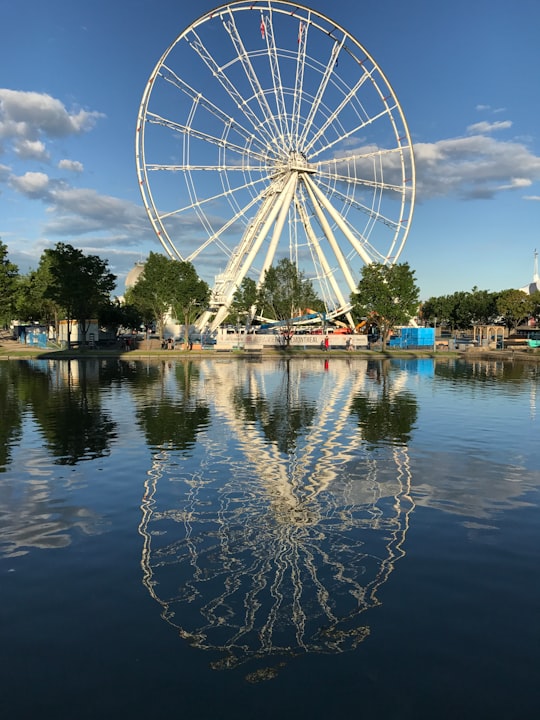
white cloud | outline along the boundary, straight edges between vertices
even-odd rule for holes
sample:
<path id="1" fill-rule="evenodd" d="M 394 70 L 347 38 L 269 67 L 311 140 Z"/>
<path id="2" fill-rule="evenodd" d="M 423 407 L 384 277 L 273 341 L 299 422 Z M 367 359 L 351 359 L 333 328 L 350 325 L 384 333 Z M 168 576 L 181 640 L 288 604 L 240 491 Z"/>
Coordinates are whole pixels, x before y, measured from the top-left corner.
<path id="1" fill-rule="evenodd" d="M 524 196 L 523 199 L 529 201 L 535 201 L 540 202 L 540 196 L 536 195 L 533 195 L 529 196 Z"/>
<path id="2" fill-rule="evenodd" d="M 93 127 L 98 118 L 104 117 L 98 112 L 84 110 L 68 111 L 61 101 L 47 94 L 34 92 L 19 91 L 0 88 L 0 138 L 10 138 L 17 141 L 26 140 L 34 141 L 41 137 L 52 138 L 59 138 L 88 131 Z"/>
<path id="3" fill-rule="evenodd" d="M 148 236 L 149 232 L 149 225 L 144 209 L 130 202 L 110 196 L 100 194 L 93 189 L 83 188 L 78 189 L 70 187 L 65 184 L 59 184 L 51 190 L 48 196 L 50 219 L 43 228 L 47 233 L 60 236 L 84 234 L 90 232 L 106 232 L 110 234 L 114 232 L 122 231 L 137 237 Z"/>
<path id="4" fill-rule="evenodd" d="M 471 134 L 485 134 L 511 128 L 513 123 L 510 121 L 501 121 L 490 123 L 486 121 L 481 122 L 470 125 L 467 129 L 467 132 Z"/>
<path id="5" fill-rule="evenodd" d="M 532 184 L 532 180 L 525 178 L 512 178 L 510 182 L 499 186 L 497 190 L 510 190 L 523 188 L 528 187 Z"/>
<path id="6" fill-rule="evenodd" d="M 22 194 L 30 198 L 45 199 L 49 198 L 50 188 L 50 179 L 45 173 L 39 172 L 27 172 L 21 176 L 11 176 L 9 182 L 12 187 Z"/>
<path id="7" fill-rule="evenodd" d="M 34 159 L 44 161 L 49 161 L 49 155 L 43 142 L 39 140 L 31 140 L 23 138 L 24 139 L 18 140 L 14 143 L 14 148 L 15 152 L 20 159 Z"/>
<path id="8" fill-rule="evenodd" d="M 483 135 L 476 135 L 467 137 L 444 140 L 431 144 L 419 143 L 415 145 L 415 153 L 417 169 L 417 196 L 419 201 L 445 196 L 466 199 L 492 198 L 497 192 L 514 190 L 528 186 L 540 179 L 540 157 L 536 156 L 523 143 L 498 141 Z"/>
<path id="9" fill-rule="evenodd" d="M 83 172 L 83 165 L 81 162 L 67 159 L 61 159 L 58 164 L 58 168 L 63 170 L 67 170 L 71 172 L 79 173 Z"/>

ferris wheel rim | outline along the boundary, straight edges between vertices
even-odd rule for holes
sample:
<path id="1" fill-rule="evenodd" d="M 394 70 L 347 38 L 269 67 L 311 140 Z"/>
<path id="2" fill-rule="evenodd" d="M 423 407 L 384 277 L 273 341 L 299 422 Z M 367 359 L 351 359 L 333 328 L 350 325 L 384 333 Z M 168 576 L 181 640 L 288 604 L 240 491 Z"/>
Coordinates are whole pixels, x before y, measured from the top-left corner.
<path id="1" fill-rule="evenodd" d="M 226 246 L 205 220 L 203 207 L 227 196 L 233 209 L 232 222 L 239 219 L 251 205 L 262 205 L 268 190 L 268 178 L 261 177 L 260 167 L 273 163 L 275 175 L 279 176 L 280 162 L 292 174 L 300 172 L 305 185 L 305 197 L 322 199 L 324 188 L 331 197 L 340 199 L 347 211 L 340 222 L 334 214 L 331 220 L 352 237 L 351 228 L 347 228 L 347 214 L 353 206 L 368 217 L 371 224 L 385 223 L 394 230 L 394 237 L 386 253 L 381 253 L 367 241 L 351 246 L 364 262 L 395 263 L 400 257 L 409 233 L 415 202 L 415 166 L 412 139 L 402 108 L 392 87 L 379 65 L 361 43 L 348 31 L 320 12 L 287 0 L 262 0 L 255 3 L 237 0 L 204 13 L 187 26 L 170 44 L 156 64 L 145 86 L 137 119 L 135 150 L 137 175 L 144 206 L 154 231 L 168 255 L 174 259 L 195 261 L 199 253 L 214 242 L 231 259 L 235 250 Z M 190 158 L 189 140 L 196 137 L 210 144 L 220 145 L 220 159 L 235 153 L 243 160 L 237 164 L 226 162 L 206 168 L 201 164 L 166 165 L 147 162 L 145 146 L 145 132 L 148 124 L 168 124 L 172 129 L 175 124 L 150 111 L 149 105 L 155 83 L 164 70 L 171 73 L 172 82 L 185 83 L 166 63 L 173 50 L 192 33 L 209 21 L 244 11 L 267 12 L 292 16 L 311 30 L 328 32 L 323 23 L 331 25 L 340 49 L 361 65 L 367 62 L 372 69 L 360 79 L 362 83 L 370 81 L 375 74 L 388 94 L 381 98 L 383 109 L 380 115 L 385 115 L 395 131 L 396 145 L 387 152 L 397 154 L 401 172 L 401 183 L 386 183 L 381 179 L 368 181 L 355 177 L 338 175 L 336 168 L 350 158 L 315 158 L 323 152 L 320 148 L 311 158 L 314 171 L 306 167 L 296 167 L 291 157 L 284 156 L 283 146 L 265 148 L 263 138 L 275 139 L 267 128 L 273 125 L 277 135 L 284 130 L 285 114 L 277 120 L 269 115 L 264 119 L 268 127 L 261 128 L 262 137 L 231 119 L 230 127 L 247 141 L 243 148 L 228 140 L 228 136 L 216 137 L 188 125 L 176 124 L 175 131 L 183 134 Z M 171 212 L 159 212 L 148 174 L 155 169 L 185 173 L 191 202 Z M 207 232 L 207 237 L 194 252 L 180 253 L 163 220 L 194 209 Z M 391 220 L 378 211 L 377 205 L 361 207 L 350 189 L 352 184 L 363 184 L 379 191 L 379 202 L 384 191 L 401 195 L 401 208 L 398 220 Z M 198 199 L 189 173 L 206 170 L 220 173 L 225 178 L 221 193 Z M 325 129 L 338 122 L 338 111 L 325 110 L 322 100 L 318 106 L 324 119 L 323 127 L 310 139 L 310 148 L 324 135 Z M 256 101 L 264 107 L 270 90 L 257 89 L 254 76 L 255 89 L 251 98 L 244 99 L 246 103 Z M 208 97 L 202 100 L 210 114 L 222 121 L 226 113 Z M 335 135 L 332 145 L 338 145 L 359 130 L 350 128 Z M 252 204 L 243 206 L 235 199 L 240 190 L 251 192 Z M 247 179 L 244 184 L 233 187 L 227 176 L 240 172 Z M 285 223 L 285 212 L 280 204 L 272 220 Z M 274 81 L 275 101 L 279 107 L 283 86 Z M 181 89 L 194 97 L 197 91 L 186 83 Z M 381 150 L 372 150 L 372 162 L 381 161 Z M 369 161 L 367 152 L 364 156 L 352 154 L 353 161 Z M 337 189 L 339 183 L 350 186 L 346 192 Z M 349 260 L 344 256 L 340 263 L 343 271 Z M 364 56 L 361 62 L 354 56 L 353 49 Z M 232 62 L 240 64 L 241 60 L 239 52 Z M 299 124 L 300 118 L 294 115 L 290 122 Z M 378 119 L 368 117 L 365 127 Z M 324 265 L 324 261 L 319 254 L 317 263 Z M 279 187 L 282 192 L 287 183 L 281 182 Z M 348 96 L 345 92 L 342 102 L 343 107 Z M 310 63 L 316 65 L 317 59 L 310 58 Z M 242 277 L 247 273 L 243 264 Z M 222 231 L 231 225 L 224 223 Z M 398 134 L 396 116 L 400 125 Z M 323 69 L 328 75 L 328 65 Z M 317 182 L 312 181 L 316 172 Z M 302 131 L 306 132 L 307 121 Z"/>

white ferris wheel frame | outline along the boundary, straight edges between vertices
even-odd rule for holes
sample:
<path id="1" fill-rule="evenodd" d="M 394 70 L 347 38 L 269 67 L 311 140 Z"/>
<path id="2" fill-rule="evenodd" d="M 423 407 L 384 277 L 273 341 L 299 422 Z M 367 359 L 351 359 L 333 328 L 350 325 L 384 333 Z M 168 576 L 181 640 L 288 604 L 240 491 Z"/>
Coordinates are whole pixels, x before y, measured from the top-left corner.
<path id="1" fill-rule="evenodd" d="M 255 274 L 259 285 L 280 251 L 286 235 L 288 256 L 296 263 L 302 252 L 311 258 L 313 272 L 306 275 L 319 284 L 329 316 L 345 316 L 352 325 L 349 297 L 357 289 L 361 264 L 397 262 L 405 244 L 412 219 L 415 197 L 415 166 L 412 142 L 405 116 L 394 91 L 374 59 L 350 33 L 317 11 L 287 0 L 240 0 L 222 5 L 196 19 L 171 44 L 158 61 L 146 85 L 138 113 L 135 148 L 137 175 L 144 206 L 157 237 L 170 258 L 201 264 L 205 251 L 220 250 L 226 259 L 226 268 L 215 277 L 210 304 L 197 321 L 200 328 L 216 329 L 226 317 L 235 293 L 246 276 Z M 211 88 L 193 86 L 167 63 L 174 50 L 188 43 L 195 61 L 207 70 L 226 99 L 221 106 L 214 101 Z M 160 209 L 150 182 L 152 172 L 182 177 L 188 200 L 179 207 Z M 154 161 L 146 147 L 147 128 L 156 126 L 182 140 L 181 162 Z M 205 235 L 184 253 L 178 250 L 167 222 L 189 213 L 195 215 Z M 151 103 L 157 83 L 166 83 L 178 93 L 187 111 L 183 122 L 155 111 Z M 226 64 L 203 36 L 206 24 L 219 22 L 233 53 Z M 239 20 L 245 12 L 260 14 L 260 48 L 249 48 Z M 293 22 L 298 29 L 297 48 L 279 44 L 279 25 Z M 371 129 L 384 122 L 389 129 L 384 146 L 364 139 Z M 226 197 L 232 212 L 216 224 L 208 210 Z M 308 53 L 308 37 L 322 37 L 328 41 L 321 59 Z M 195 144 L 211 147 L 218 155 L 211 164 L 197 159 Z M 336 77 L 341 59 L 357 74 L 351 83 Z M 218 176 L 222 188 L 205 193 L 201 177 Z M 368 107 L 358 98 L 366 88 L 374 95 L 379 108 Z M 213 121 L 222 134 L 197 124 L 202 113 Z M 372 239 L 372 231 L 382 228 L 387 234 L 384 247 Z M 244 224 L 240 241 L 232 245 L 227 239 L 238 225 Z M 294 68 L 294 77 L 284 81 L 284 65 Z M 316 71 L 317 81 L 308 89 L 306 77 Z M 243 88 L 234 81 L 241 71 Z M 300 230 L 303 238 L 300 252 L 298 240 Z M 391 213 L 385 203 L 391 196 Z M 264 80 L 259 67 L 264 60 Z M 366 224 L 359 230 L 358 217 Z"/>

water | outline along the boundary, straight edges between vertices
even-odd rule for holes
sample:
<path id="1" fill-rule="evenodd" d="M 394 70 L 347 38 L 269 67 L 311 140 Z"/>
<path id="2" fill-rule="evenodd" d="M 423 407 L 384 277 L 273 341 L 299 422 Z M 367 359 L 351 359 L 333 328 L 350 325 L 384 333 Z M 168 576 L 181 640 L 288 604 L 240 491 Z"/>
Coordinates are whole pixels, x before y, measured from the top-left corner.
<path id="1" fill-rule="evenodd" d="M 540 641 L 540 545 L 539 370 L 536 365 L 453 360 L 377 361 L 331 358 L 247 361 L 223 358 L 190 362 L 24 361 L 0 363 L 0 650 L 2 718 L 112 718 L 182 717 L 191 720 L 271 718 L 530 718 L 538 716 Z"/>

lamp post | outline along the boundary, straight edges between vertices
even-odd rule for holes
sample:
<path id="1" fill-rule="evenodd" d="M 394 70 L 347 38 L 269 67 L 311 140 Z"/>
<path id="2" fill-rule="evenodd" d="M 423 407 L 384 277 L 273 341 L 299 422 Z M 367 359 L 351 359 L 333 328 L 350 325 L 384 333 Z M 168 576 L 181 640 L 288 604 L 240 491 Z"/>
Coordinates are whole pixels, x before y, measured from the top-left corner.
<path id="1" fill-rule="evenodd" d="M 437 321 L 437 317 L 434 317 L 434 340 L 433 347 L 434 353 L 436 350 L 436 333 Z"/>

